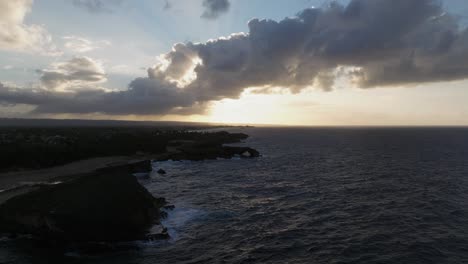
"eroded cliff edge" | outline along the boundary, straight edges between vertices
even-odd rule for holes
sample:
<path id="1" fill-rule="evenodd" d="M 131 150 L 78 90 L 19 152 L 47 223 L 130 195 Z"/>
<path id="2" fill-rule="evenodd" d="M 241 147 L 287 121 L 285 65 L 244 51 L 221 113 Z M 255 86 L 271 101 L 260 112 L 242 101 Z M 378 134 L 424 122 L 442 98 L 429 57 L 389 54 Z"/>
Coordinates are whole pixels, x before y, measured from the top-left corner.
<path id="1" fill-rule="evenodd" d="M 160 233 L 154 234 L 149 233 L 150 228 L 160 224 L 160 220 L 166 215 L 162 208 L 166 205 L 165 199 L 155 197 L 140 185 L 133 173 L 146 173 L 151 171 L 151 159 L 162 160 L 174 159 L 197 160 L 221 158 L 229 158 L 236 156 L 247 158 L 259 157 L 258 151 L 248 147 L 225 146 L 224 143 L 237 143 L 248 136 L 244 134 L 232 134 L 225 132 L 219 132 L 210 137 L 210 133 L 197 134 L 189 133 L 190 138 L 182 138 L 175 141 L 168 141 L 167 151 L 152 158 L 138 161 L 124 162 L 120 161 L 86 173 L 62 175 L 53 179 L 60 180 L 55 184 L 42 184 L 34 186 L 26 186 L 24 191 L 0 204 L 0 233 L 12 236 L 19 234 L 31 234 L 41 239 L 60 241 L 80 242 L 99 241 L 114 242 L 147 239 L 163 239 L 169 237 L 162 226 Z"/>

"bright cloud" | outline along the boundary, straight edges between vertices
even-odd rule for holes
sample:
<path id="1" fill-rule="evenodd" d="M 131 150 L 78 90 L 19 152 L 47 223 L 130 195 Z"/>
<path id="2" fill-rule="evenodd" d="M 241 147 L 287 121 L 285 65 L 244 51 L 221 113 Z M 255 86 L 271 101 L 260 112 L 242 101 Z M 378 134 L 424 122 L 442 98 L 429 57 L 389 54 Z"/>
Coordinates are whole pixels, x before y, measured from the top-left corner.
<path id="1" fill-rule="evenodd" d="M 13 1 L 5 0 L 0 2 L 0 50 L 9 50 L 25 52 L 37 52 L 44 55 L 59 55 L 60 53 L 52 43 L 52 38 L 45 28 L 39 25 L 28 25 L 24 23 L 25 16 L 30 12 L 33 1 L 31 0 L 15 0 Z"/>
<path id="2" fill-rule="evenodd" d="M 49 90 L 56 90 L 60 91 L 84 89 L 94 88 L 95 85 L 103 83 L 107 81 L 106 74 L 102 65 L 100 62 L 88 57 L 75 57 L 67 61 L 55 63 L 48 69 L 38 70 L 41 75 L 40 80 L 43 87 Z"/>
<path id="3" fill-rule="evenodd" d="M 66 36 L 62 38 L 65 40 L 64 47 L 73 52 L 79 53 L 83 53 L 91 51 L 111 45 L 112 44 L 108 41 L 93 41 L 82 37 L 72 36 Z"/>

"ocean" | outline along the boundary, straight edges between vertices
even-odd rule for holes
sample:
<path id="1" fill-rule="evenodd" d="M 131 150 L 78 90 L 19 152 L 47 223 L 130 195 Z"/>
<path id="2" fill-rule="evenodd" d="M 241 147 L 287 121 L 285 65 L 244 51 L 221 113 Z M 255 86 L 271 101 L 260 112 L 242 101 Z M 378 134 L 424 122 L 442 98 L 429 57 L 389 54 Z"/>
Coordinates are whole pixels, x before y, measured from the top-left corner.
<path id="1" fill-rule="evenodd" d="M 117 246 L 112 250 L 96 254 L 88 254 L 72 249 L 60 252 L 41 247 L 25 238 L 10 240 L 0 240 L 0 263 L 244 263 L 468 263 L 468 128 L 262 128 L 232 129 L 251 135 L 243 145 L 255 148 L 262 154 L 261 158 L 181 162 L 173 161 L 154 163 L 153 168 L 166 170 L 166 175 L 152 174 L 141 182 L 153 195 L 164 197 L 176 207 L 163 222 L 172 237 L 167 241 L 137 241 L 129 248 Z"/>

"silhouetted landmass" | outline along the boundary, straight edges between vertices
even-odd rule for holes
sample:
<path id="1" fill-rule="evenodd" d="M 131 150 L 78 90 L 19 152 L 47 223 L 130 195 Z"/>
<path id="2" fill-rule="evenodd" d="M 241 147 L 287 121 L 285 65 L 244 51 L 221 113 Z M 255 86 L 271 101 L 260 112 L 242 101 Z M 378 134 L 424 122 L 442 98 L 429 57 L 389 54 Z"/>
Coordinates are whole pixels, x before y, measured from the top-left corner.
<path id="1" fill-rule="evenodd" d="M 65 119 L 33 119 L 11 118 L 0 118 L 0 127 L 29 127 L 27 128 L 36 127 L 156 127 L 163 128 L 161 127 L 184 129 L 210 127 L 226 126 L 221 124 L 214 124 L 195 122 L 160 121 L 136 121 L 114 120 L 99 120 Z"/>
<path id="2" fill-rule="evenodd" d="M 223 158 L 230 158 L 236 155 L 247 158 L 260 156 L 256 150 L 246 147 L 225 146 L 224 144 L 240 142 L 248 137 L 246 134 L 238 133 L 158 129 L 151 127 L 58 127 L 34 128 L 0 128 L 0 163 L 3 170 L 31 168 L 40 168 L 58 165 L 76 160 L 101 156 L 133 155 L 137 154 L 147 158 L 134 162 L 113 164 L 85 173 L 69 176 L 63 175 L 63 183 L 53 184 L 41 184 L 33 186 L 19 186 L 4 192 L 13 192 L 22 187 L 26 188 L 24 193 L 19 193 L 0 205 L 0 233 L 17 234 L 30 234 L 46 241 L 82 242 L 97 241 L 121 241 L 141 239 L 165 239 L 169 237 L 165 228 L 161 226 L 161 231 L 151 234 L 148 230 L 155 225 L 160 225 L 160 218 L 165 216 L 161 208 L 166 205 L 164 198 L 155 198 L 143 187 L 138 182 L 132 173 L 149 173 L 152 169 L 151 160 L 146 157 L 153 157 L 157 160 L 180 159 L 197 160 Z"/>
<path id="3" fill-rule="evenodd" d="M 142 186 L 132 174 L 136 172 L 151 172 L 151 164 L 148 160 L 136 163 L 100 169 L 91 173 L 85 174 L 61 184 L 44 186 L 30 192 L 11 198 L 0 206 L 0 232 L 12 235 L 21 234 L 32 234 L 38 238 L 50 241 L 78 242 L 93 241 L 122 241 L 144 239 L 148 237 L 148 230 L 155 225 L 160 225 L 160 218 L 165 216 L 161 210 L 166 203 L 164 198 L 155 198 Z M 166 232 L 151 235 L 161 238 L 168 238 Z"/>
<path id="4" fill-rule="evenodd" d="M 237 143 L 247 138 L 247 134 L 222 131 L 213 132 L 192 130 L 200 127 L 182 127 L 128 126 L 46 126 L 43 122 L 41 126 L 9 126 L 0 128 L 0 171 L 22 170 L 14 173 L 22 174 L 24 169 L 38 169 L 60 165 L 78 160 L 110 156 L 140 157 L 139 161 L 116 161 L 109 164 L 104 164 L 100 167 L 81 172 L 69 171 L 62 175 L 57 175 L 42 183 L 43 176 L 36 178 L 37 184 L 23 184 L 19 183 L 12 188 L 4 189 L 2 193 L 9 196 L 0 206 L 0 233 L 19 234 L 30 234 L 46 241 L 82 242 L 95 241 L 122 241 L 140 239 L 166 239 L 169 235 L 162 225 L 159 231 L 154 231 L 154 225 L 160 225 L 160 220 L 166 212 L 160 210 L 165 206 L 165 198 L 155 198 L 143 187 L 137 181 L 133 173 L 149 173 L 152 169 L 151 160 L 196 160 L 238 157 L 250 158 L 259 156 L 259 152 L 251 148 L 239 146 L 225 146 L 224 144 Z M 53 180 L 58 180 L 57 185 Z"/>
<path id="5" fill-rule="evenodd" d="M 211 155 L 216 152 L 223 157 L 227 157 L 222 150 L 222 144 L 239 142 L 249 136 L 239 133 L 191 131 L 187 130 L 176 130 L 148 127 L 38 127 L 28 128 L 24 127 L 10 128 L 0 128 L 0 171 L 24 169 L 36 169 L 61 165 L 74 161 L 96 157 L 113 156 L 150 155 L 166 153 L 170 143 L 179 140 L 196 143 L 198 150 L 198 157 L 193 159 L 216 158 Z M 180 153 L 177 157 L 184 158 Z M 191 147 L 191 157 L 194 152 Z"/>
<path id="6" fill-rule="evenodd" d="M 220 123 L 187 122 L 173 121 L 139 121 L 117 120 L 96 120 L 74 119 L 35 119 L 13 118 L 0 118 L 0 127 L 16 128 L 21 127 L 31 128 L 36 127 L 55 127 L 53 128 L 62 127 L 156 127 L 162 129 L 176 129 L 174 130 L 189 129 L 217 128 L 224 127 L 251 127 L 246 125 L 228 125 Z"/>

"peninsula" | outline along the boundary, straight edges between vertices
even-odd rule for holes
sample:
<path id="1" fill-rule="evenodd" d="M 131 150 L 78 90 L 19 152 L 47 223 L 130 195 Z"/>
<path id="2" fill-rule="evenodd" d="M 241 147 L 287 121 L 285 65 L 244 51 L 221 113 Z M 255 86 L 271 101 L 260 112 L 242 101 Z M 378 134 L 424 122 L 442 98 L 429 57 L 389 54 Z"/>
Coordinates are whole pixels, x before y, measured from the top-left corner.
<path id="1" fill-rule="evenodd" d="M 226 146 L 226 144 L 240 143 L 248 137 L 246 134 L 221 131 L 206 132 L 202 130 L 149 127 L 5 127 L 0 129 L 0 190 L 0 233 L 15 236 L 19 234 L 31 234 L 41 239 L 56 241 L 80 242 L 87 241 L 123 241 L 145 239 L 161 239 L 169 237 L 162 226 L 157 233 L 149 231 L 160 224 L 160 219 L 165 217 L 166 211 L 171 208 L 163 197 L 155 197 L 138 183 L 135 173 L 150 173 L 152 169 L 151 161 L 176 160 L 197 160 L 238 157 L 243 158 L 259 157 L 259 152 L 252 148 L 241 146 Z"/>

